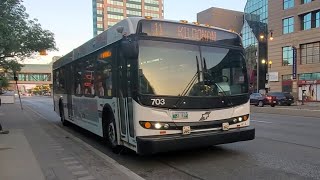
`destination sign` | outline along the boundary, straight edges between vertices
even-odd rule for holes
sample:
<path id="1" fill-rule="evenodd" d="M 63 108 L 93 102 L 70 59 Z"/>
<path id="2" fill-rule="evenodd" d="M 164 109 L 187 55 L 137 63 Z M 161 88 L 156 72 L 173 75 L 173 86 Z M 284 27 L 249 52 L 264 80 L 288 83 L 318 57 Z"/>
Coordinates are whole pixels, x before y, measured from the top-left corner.
<path id="1" fill-rule="evenodd" d="M 178 23 L 171 22 L 155 21 L 147 20 L 149 21 L 142 21 L 141 32 L 142 34 L 150 36 L 172 38 L 189 40 L 200 41 L 206 41 L 213 42 L 218 40 L 227 39 L 234 39 L 238 37 L 235 34 L 220 30 L 211 28 L 198 26 L 194 25 Z"/>

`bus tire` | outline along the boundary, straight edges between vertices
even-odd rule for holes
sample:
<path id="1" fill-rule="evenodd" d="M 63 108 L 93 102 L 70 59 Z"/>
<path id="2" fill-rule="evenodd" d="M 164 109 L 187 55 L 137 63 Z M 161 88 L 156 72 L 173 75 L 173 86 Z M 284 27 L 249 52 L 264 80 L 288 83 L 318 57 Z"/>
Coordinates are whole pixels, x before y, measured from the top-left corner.
<path id="1" fill-rule="evenodd" d="M 64 110 L 62 103 L 62 101 L 60 101 L 59 104 L 59 110 L 61 121 L 63 126 L 68 126 L 69 124 L 69 122 L 65 119 Z"/>
<path id="2" fill-rule="evenodd" d="M 121 150 L 122 149 L 121 146 L 118 145 L 117 138 L 117 132 L 114 118 L 111 118 L 113 119 L 107 121 L 107 127 L 105 128 L 107 132 L 106 131 L 109 146 L 110 146 L 113 152 L 118 154 Z"/>
<path id="3" fill-rule="evenodd" d="M 113 152 L 118 154 L 122 149 L 122 148 L 119 144 L 118 146 L 117 135 L 117 131 L 114 116 L 110 114 L 108 114 L 112 112 L 109 112 L 111 111 L 107 112 L 107 110 L 104 110 L 103 115 L 103 137 L 106 141 L 109 146 L 112 150 Z"/>

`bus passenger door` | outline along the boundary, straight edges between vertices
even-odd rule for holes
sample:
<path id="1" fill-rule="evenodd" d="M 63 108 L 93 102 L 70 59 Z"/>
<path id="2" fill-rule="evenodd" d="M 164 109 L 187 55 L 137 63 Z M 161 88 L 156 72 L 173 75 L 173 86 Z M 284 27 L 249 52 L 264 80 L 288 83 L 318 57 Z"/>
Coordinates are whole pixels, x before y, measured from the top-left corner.
<path id="1" fill-rule="evenodd" d="M 68 117 L 68 119 L 73 121 L 73 110 L 72 105 L 73 107 L 72 98 L 73 80 L 73 74 L 72 74 L 73 72 L 72 65 L 69 65 L 65 67 L 66 69 L 66 75 L 65 79 L 66 83 L 67 101 Z"/>
<path id="2" fill-rule="evenodd" d="M 133 139 L 134 129 L 133 125 L 132 108 L 132 102 L 130 86 L 130 82 L 131 76 L 130 78 L 131 65 L 127 59 L 118 54 L 118 58 L 117 63 L 118 71 L 117 80 L 118 84 L 117 88 L 118 106 L 118 111 L 120 123 L 121 139 L 131 144 L 135 144 Z"/>

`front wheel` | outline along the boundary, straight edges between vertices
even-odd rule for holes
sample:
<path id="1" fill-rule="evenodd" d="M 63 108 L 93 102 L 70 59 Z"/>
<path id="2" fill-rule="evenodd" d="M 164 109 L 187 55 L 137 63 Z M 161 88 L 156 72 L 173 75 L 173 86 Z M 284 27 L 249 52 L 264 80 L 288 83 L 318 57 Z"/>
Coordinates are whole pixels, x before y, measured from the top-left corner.
<path id="1" fill-rule="evenodd" d="M 109 120 L 105 128 L 105 134 L 107 137 L 106 136 L 109 145 L 114 153 L 119 153 L 121 150 L 121 146 L 118 145 L 117 138 L 117 132 L 116 128 L 115 121 L 114 119 L 110 120 Z"/>
<path id="2" fill-rule="evenodd" d="M 264 105 L 263 101 L 259 101 L 258 103 L 258 107 L 263 107 Z"/>

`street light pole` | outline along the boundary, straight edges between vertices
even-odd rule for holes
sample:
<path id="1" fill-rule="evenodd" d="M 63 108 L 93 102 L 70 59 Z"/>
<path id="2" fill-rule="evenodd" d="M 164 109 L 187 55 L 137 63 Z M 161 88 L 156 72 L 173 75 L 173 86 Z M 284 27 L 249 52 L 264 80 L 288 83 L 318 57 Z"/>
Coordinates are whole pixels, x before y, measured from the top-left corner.
<path id="1" fill-rule="evenodd" d="M 258 45 L 257 52 L 257 78 L 256 83 L 257 81 L 257 87 L 256 88 L 258 94 L 259 92 L 259 76 L 260 70 L 259 72 L 260 65 L 259 67 L 260 62 L 259 57 L 259 47 Z"/>

